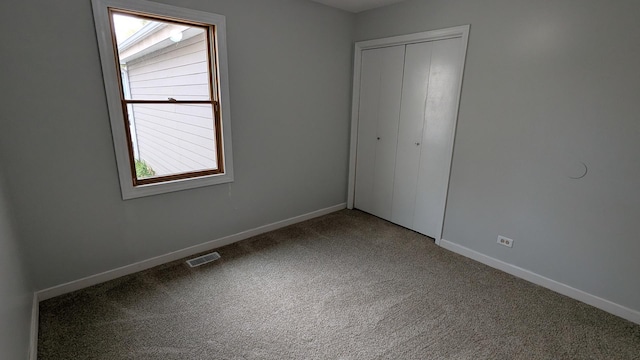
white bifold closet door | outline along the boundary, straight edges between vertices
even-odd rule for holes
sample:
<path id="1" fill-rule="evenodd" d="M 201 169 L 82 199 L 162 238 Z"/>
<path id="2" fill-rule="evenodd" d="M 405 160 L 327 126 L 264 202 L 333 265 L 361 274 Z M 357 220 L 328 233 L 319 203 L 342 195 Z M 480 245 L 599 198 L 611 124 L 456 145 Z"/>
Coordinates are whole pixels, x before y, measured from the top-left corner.
<path id="1" fill-rule="evenodd" d="M 438 236 L 443 220 L 451 157 L 451 144 L 454 132 L 461 71 L 462 50 L 460 38 L 455 38 L 362 51 L 357 155 L 356 160 L 355 207 L 434 238 Z"/>
<path id="2" fill-rule="evenodd" d="M 394 176 L 400 107 L 402 90 L 404 58 L 405 54 L 404 46 L 391 47 L 364 51 L 362 55 L 360 105 L 358 134 L 357 154 L 368 154 L 358 158 L 356 165 L 356 182 L 355 196 L 358 208 L 385 219 L 391 219 Z"/>

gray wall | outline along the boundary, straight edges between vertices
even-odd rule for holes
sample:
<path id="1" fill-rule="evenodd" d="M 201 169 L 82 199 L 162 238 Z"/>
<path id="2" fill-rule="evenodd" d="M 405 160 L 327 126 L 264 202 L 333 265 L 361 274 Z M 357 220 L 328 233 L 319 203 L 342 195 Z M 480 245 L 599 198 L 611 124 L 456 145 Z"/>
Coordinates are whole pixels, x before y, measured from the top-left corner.
<path id="1" fill-rule="evenodd" d="M 319 4 L 298 0 L 166 0 L 175 5 L 227 15 L 227 24 L 235 183 L 202 188 L 125 201 L 121 200 L 90 0 L 51 2 L 30 0 L 17 2 L 3 2 L 0 6 L 0 32 L 3 71 L 1 105 L 3 110 L 0 125 L 0 153 L 9 154 L 6 164 L 8 186 L 14 198 L 17 227 L 29 253 L 37 287 L 42 289 L 252 228 L 345 202 L 348 158 L 352 47 L 354 16 Z"/>
<path id="2" fill-rule="evenodd" d="M 23 262 L 23 255 L 19 248 L 18 239 L 13 226 L 13 221 L 5 195 L 5 188 L 3 184 L 2 174 L 0 172 L 0 359 L 27 359 L 29 344 L 31 309 L 33 294 Z"/>
<path id="3" fill-rule="evenodd" d="M 444 231 L 445 239 L 633 309 L 640 310 L 640 221 L 640 123 L 638 58 L 640 54 L 640 2 L 634 0 L 604 1 L 599 0 L 531 1 L 494 0 L 412 0 L 390 7 L 359 14 L 356 19 L 356 41 L 467 24 L 471 24 L 470 37 Z M 515 239 L 514 249 L 497 246 L 496 239 L 499 234 Z M 587 176 L 579 180 L 570 179 L 581 175 L 582 161 L 589 167 Z"/>

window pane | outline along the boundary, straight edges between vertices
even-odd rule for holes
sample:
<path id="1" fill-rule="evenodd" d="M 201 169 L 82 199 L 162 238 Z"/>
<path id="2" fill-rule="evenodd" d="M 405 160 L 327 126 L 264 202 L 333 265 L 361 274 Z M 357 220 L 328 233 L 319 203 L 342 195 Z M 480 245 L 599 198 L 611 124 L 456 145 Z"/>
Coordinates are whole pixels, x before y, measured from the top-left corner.
<path id="1" fill-rule="evenodd" d="M 124 96 L 128 100 L 210 100 L 210 83 L 206 28 L 185 24 L 181 24 L 125 14 L 113 13 L 113 20 L 116 36 Z"/>
<path id="2" fill-rule="evenodd" d="M 136 162 L 137 178 L 142 179 L 158 176 L 174 175 L 183 173 L 217 169 L 217 160 L 214 132 L 213 110 L 211 105 L 189 104 L 129 104 L 128 108 L 133 151 Z"/>

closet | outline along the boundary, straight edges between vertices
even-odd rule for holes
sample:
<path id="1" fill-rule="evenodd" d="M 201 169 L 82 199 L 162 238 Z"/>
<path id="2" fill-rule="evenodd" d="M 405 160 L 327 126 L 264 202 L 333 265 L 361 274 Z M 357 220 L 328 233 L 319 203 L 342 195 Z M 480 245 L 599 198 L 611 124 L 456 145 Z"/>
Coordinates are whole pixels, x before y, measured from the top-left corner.
<path id="1" fill-rule="evenodd" d="M 466 31 L 459 36 L 446 36 L 418 41 L 360 49 L 356 70 L 359 74 L 354 83 L 354 112 L 357 122 L 354 127 L 356 144 L 352 144 L 352 155 L 353 189 L 350 198 L 354 207 L 439 240 L 441 236 L 448 185 L 455 128 L 466 44 Z"/>

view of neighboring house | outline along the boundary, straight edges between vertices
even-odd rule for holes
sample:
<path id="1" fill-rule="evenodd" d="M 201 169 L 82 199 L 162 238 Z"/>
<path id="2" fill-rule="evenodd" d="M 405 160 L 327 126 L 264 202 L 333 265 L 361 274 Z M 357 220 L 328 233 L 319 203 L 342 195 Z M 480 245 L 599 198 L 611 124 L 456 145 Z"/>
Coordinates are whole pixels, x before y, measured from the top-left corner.
<path id="1" fill-rule="evenodd" d="M 123 40 L 119 39 L 118 48 L 121 65 L 122 79 L 125 99 L 133 100 L 210 100 L 207 44 L 205 31 L 201 28 L 190 27 L 157 21 L 150 21 Z M 132 147 L 135 159 L 146 164 L 152 171 L 152 175 L 161 176 L 216 168 L 216 153 L 213 116 L 211 104 L 170 104 L 137 103 L 129 105 L 129 121 Z"/>

